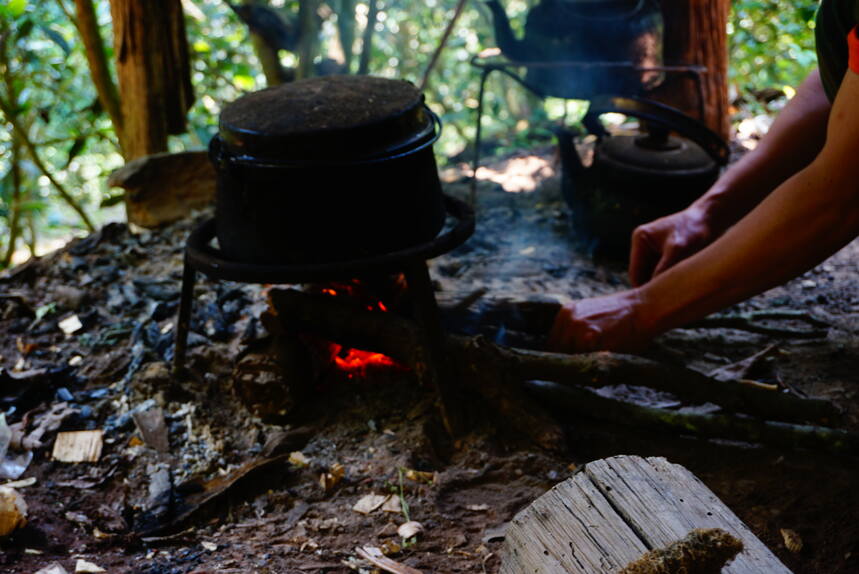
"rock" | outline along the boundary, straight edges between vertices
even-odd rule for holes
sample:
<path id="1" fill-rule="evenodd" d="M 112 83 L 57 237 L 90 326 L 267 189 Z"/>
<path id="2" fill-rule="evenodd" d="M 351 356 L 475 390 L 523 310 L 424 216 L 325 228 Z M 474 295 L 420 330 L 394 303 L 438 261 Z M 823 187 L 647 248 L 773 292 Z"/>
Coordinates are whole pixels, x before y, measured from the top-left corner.
<path id="1" fill-rule="evenodd" d="M 6 536 L 27 524 L 27 506 L 23 497 L 14 489 L 0 485 L 0 537 Z"/>
<path id="2" fill-rule="evenodd" d="M 53 292 L 53 297 L 60 307 L 72 311 L 77 311 L 81 306 L 87 296 L 86 292 L 75 287 L 64 285 L 59 285 L 54 287 Z"/>
<path id="3" fill-rule="evenodd" d="M 160 407 L 155 406 L 145 410 L 135 412 L 132 417 L 146 444 L 152 448 L 160 452 L 169 452 L 169 446 L 168 432 L 163 411 Z"/>
<path id="4" fill-rule="evenodd" d="M 35 574 L 68 574 L 68 572 L 64 569 L 62 565 L 57 562 L 53 562 L 48 566 L 37 571 Z"/>

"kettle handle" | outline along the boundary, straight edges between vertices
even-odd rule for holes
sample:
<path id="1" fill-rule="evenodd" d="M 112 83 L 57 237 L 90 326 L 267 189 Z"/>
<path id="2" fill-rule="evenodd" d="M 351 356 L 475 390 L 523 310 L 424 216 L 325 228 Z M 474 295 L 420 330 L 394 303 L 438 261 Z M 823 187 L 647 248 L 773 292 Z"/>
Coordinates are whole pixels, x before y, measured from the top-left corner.
<path id="1" fill-rule="evenodd" d="M 598 117 L 606 113 L 618 113 L 649 121 L 661 126 L 677 132 L 693 141 L 703 148 L 712 159 L 720 166 L 726 165 L 729 159 L 730 151 L 727 145 L 721 137 L 699 121 L 683 113 L 678 109 L 659 103 L 635 97 L 597 96 L 592 99 L 587 113 L 582 121 L 585 126 L 592 134 L 602 137 L 609 134 Z"/>

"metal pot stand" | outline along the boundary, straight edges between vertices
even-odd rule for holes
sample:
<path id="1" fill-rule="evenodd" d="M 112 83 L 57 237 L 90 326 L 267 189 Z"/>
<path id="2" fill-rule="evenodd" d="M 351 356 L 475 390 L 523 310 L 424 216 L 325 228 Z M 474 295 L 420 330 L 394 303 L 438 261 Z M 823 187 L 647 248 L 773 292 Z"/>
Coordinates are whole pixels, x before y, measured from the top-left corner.
<path id="1" fill-rule="evenodd" d="M 432 240 L 397 251 L 344 261 L 309 264 L 258 264 L 227 260 L 220 251 L 210 244 L 215 236 L 215 219 L 208 219 L 190 233 L 185 247 L 181 293 L 174 346 L 173 367 L 176 372 L 184 367 L 196 279 L 198 271 L 212 279 L 261 284 L 294 284 L 353 279 L 374 274 L 402 272 L 405 276 L 413 306 L 414 318 L 425 332 L 427 344 L 428 369 L 435 369 L 434 379 L 441 405 L 456 405 L 450 398 L 454 391 L 443 349 L 444 336 L 432 283 L 426 261 L 459 247 L 473 234 L 475 227 L 474 211 L 467 203 L 444 194 L 443 199 L 450 223 Z"/>

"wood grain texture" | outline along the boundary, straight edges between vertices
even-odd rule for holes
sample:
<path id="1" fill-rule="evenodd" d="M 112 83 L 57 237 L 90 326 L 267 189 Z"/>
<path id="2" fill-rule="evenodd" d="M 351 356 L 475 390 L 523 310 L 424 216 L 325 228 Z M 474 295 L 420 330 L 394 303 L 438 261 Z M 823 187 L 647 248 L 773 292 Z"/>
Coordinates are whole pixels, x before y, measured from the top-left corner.
<path id="1" fill-rule="evenodd" d="M 665 546 L 681 538 L 694 528 L 721 528 L 743 541 L 745 550 L 722 571 L 726 574 L 783 573 L 790 572 L 718 498 L 701 481 L 685 468 L 657 457 L 645 459 L 637 456 L 618 456 L 589 463 L 575 476 L 556 486 L 518 514 L 507 529 L 501 574 L 533 573 L 538 574 L 591 574 L 616 572 L 648 550 Z"/>
<path id="2" fill-rule="evenodd" d="M 704 118 L 698 117 L 699 96 L 695 83 L 691 78 L 679 75 L 669 75 L 664 84 L 655 90 L 651 97 L 678 108 L 702 121 L 711 129 L 726 139 L 730 136 L 727 68 L 728 64 L 727 24 L 730 7 L 730 0 L 710 0 L 706 2 L 691 0 L 663 0 L 661 4 L 665 23 L 664 38 L 664 60 L 667 65 L 698 65 L 706 67 L 707 71 L 702 77 L 704 101 Z"/>
<path id="3" fill-rule="evenodd" d="M 122 148 L 125 159 L 129 160 L 167 150 L 167 135 L 185 132 L 186 120 L 185 116 L 193 101 L 193 90 L 190 78 L 190 67 L 182 7 L 179 0 L 110 0 L 114 34 L 114 47 L 119 84 L 123 134 Z"/>

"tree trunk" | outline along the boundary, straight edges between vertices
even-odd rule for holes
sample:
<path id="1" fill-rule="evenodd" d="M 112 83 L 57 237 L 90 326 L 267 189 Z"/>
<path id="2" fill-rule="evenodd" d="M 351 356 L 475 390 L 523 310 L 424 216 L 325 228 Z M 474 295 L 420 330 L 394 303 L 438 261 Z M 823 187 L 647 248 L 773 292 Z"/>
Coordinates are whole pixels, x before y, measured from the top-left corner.
<path id="1" fill-rule="evenodd" d="M 338 33 L 343 54 L 344 67 L 347 74 L 351 73 L 352 64 L 354 52 L 355 26 L 355 0 L 339 0 L 337 15 L 337 19 Z"/>
<path id="2" fill-rule="evenodd" d="M 369 2 L 367 25 L 364 30 L 362 38 L 362 50 L 360 56 L 358 74 L 365 75 L 369 73 L 369 66 L 372 49 L 372 44 L 375 26 L 377 18 L 378 8 L 378 0 L 368 0 Z"/>
<path id="3" fill-rule="evenodd" d="M 110 0 L 114 31 L 114 45 L 119 82 L 123 130 L 122 146 L 126 161 L 150 154 L 167 150 L 167 135 L 182 133 L 186 128 L 186 114 L 193 101 L 187 43 L 182 7 L 179 0 Z"/>
<path id="4" fill-rule="evenodd" d="M 683 75 L 669 73 L 664 84 L 655 90 L 652 97 L 701 119 L 708 127 L 727 140 L 730 135 L 727 72 L 728 61 L 727 38 L 727 23 L 730 7 L 730 0 L 713 0 L 705 2 L 690 0 L 663 0 L 662 7 L 665 22 L 664 41 L 664 58 L 666 65 L 695 65 L 707 67 L 707 71 L 702 76 L 703 106 L 694 79 Z M 699 112 L 701 106 L 705 112 L 702 118 Z"/>
<path id="5" fill-rule="evenodd" d="M 317 16 L 318 0 L 300 0 L 299 7 L 299 30 L 300 28 L 298 51 L 299 62 L 296 71 L 296 79 L 311 78 L 314 74 L 313 60 L 317 52 L 318 41 Z"/>
<path id="6" fill-rule="evenodd" d="M 94 7 L 92 0 L 75 0 L 76 12 L 76 19 L 75 23 L 84 45 L 91 76 L 100 102 L 110 118 L 119 142 L 123 141 L 122 118 L 118 93 L 109 68 L 104 43 L 100 33 Z"/>

